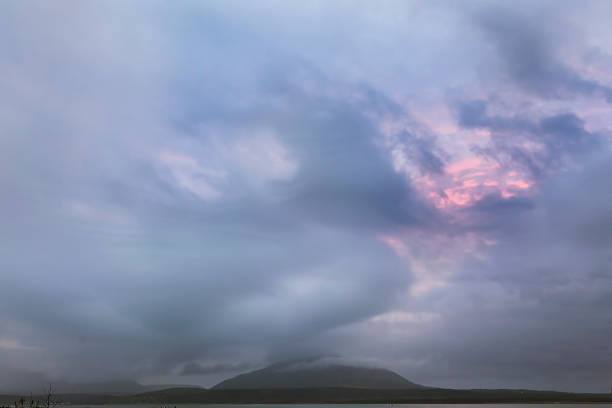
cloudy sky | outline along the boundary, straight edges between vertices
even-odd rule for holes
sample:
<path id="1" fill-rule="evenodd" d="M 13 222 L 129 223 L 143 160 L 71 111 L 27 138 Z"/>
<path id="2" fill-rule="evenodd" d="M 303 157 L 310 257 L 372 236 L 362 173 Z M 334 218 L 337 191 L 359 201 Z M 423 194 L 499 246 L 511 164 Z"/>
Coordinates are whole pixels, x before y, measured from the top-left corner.
<path id="1" fill-rule="evenodd" d="M 214 384 L 220 379 L 288 357 L 331 353 L 364 364 L 388 367 L 418 383 L 447 387 L 523 387 L 607 393 L 612 383 L 612 58 L 611 1 L 333 1 L 197 1 L 75 1 L 2 1 L 0 12 L 0 389 L 60 380 L 81 381 L 132 378 L 145 383 Z"/>

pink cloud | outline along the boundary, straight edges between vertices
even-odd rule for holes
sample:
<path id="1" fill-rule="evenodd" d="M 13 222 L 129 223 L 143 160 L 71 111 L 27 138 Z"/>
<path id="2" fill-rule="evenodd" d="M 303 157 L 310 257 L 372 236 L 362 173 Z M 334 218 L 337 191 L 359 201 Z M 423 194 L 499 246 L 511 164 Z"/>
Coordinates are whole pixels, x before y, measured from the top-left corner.
<path id="1" fill-rule="evenodd" d="M 527 190 L 533 186 L 533 182 L 516 169 L 507 170 L 502 168 L 498 163 L 489 161 L 477 156 L 470 156 L 449 164 L 442 175 L 430 175 L 419 177 L 414 180 L 416 185 L 427 199 L 437 208 L 450 211 L 454 208 L 471 205 L 488 194 L 498 194 L 506 198 L 516 196 L 519 191 Z"/>
<path id="2" fill-rule="evenodd" d="M 393 249 L 398 255 L 403 256 L 407 254 L 407 248 L 403 241 L 390 235 L 380 235 L 378 238 L 383 242 Z"/>
<path id="3" fill-rule="evenodd" d="M 480 167 L 483 163 L 483 159 L 476 157 L 471 157 L 459 161 L 452 164 L 445 168 L 446 173 L 454 175 L 470 169 L 476 169 Z"/>
<path id="4" fill-rule="evenodd" d="M 474 179 L 471 179 L 463 181 L 462 186 L 464 188 L 471 188 L 475 187 L 479 185 L 479 182 Z"/>
<path id="5" fill-rule="evenodd" d="M 520 180 L 510 180 L 506 181 L 506 185 L 514 187 L 521 189 L 526 189 L 532 186 L 532 183 L 526 180 L 522 180 L 518 179 Z"/>
<path id="6" fill-rule="evenodd" d="M 462 192 L 458 190 L 449 189 L 445 189 L 444 192 L 448 198 L 450 202 L 457 205 L 462 206 L 469 204 L 472 199 L 470 192 Z"/>

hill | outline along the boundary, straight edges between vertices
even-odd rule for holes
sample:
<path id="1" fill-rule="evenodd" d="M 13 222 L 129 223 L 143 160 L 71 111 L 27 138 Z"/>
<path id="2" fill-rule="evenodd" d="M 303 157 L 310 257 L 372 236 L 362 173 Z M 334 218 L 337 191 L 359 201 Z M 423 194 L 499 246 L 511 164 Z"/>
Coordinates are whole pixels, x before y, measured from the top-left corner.
<path id="1" fill-rule="evenodd" d="M 64 381 L 59 381 L 43 383 L 28 387 L 24 385 L 20 387 L 16 386 L 5 390 L 0 390 L 5 395 L 22 395 L 37 394 L 45 391 L 51 386 L 53 395 L 74 395 L 78 394 L 87 395 L 92 395 L 125 396 L 178 387 L 189 388 L 200 388 L 192 385 L 179 385 L 173 384 L 169 385 L 163 384 L 144 385 L 132 380 L 110 380 L 112 381 L 94 382 L 85 382 L 75 383 Z"/>
<path id="2" fill-rule="evenodd" d="M 151 404 L 155 405 L 186 404 L 254 404 L 293 403 L 311 404 L 318 403 L 385 403 L 423 404 L 442 403 L 446 404 L 503 403 L 546 403 L 557 402 L 608 403 L 612 402 L 612 394 L 578 394 L 548 391 L 518 390 L 459 390 L 432 388 L 410 389 L 327 388 L 269 389 L 200 389 L 178 388 L 141 394 L 129 397 L 113 397 L 114 400 L 103 400 L 107 404 Z M 73 403 L 85 403 L 84 399 Z M 86 403 L 91 404 L 92 400 Z"/>
<path id="3" fill-rule="evenodd" d="M 323 358 L 309 358 L 282 362 L 271 365 L 262 369 L 239 375 L 221 382 L 212 389 L 290 389 L 313 388 L 358 388 L 381 389 L 423 389 L 427 387 L 412 382 L 392 371 L 386 369 L 354 366 L 345 364 L 339 364 Z"/>

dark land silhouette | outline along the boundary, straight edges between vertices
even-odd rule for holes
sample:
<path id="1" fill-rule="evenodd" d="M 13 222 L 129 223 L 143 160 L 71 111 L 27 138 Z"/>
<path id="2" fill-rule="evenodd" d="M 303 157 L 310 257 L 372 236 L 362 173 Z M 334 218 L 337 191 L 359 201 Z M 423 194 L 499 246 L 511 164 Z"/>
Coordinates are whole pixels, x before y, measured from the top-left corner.
<path id="1" fill-rule="evenodd" d="M 429 387 L 411 382 L 393 371 L 380 368 L 360 367 L 341 364 L 319 364 L 315 358 L 278 363 L 225 380 L 209 389 L 194 386 L 159 389 L 164 386 L 147 386 L 131 381 L 113 381 L 102 383 L 72 384 L 60 384 L 53 400 L 59 403 L 82 404 L 141 404 L 168 405 L 172 404 L 253 403 L 486 403 L 569 402 L 612 403 L 612 393 L 576 393 L 519 389 L 449 389 Z M 13 406 L 23 396 L 17 395 L 0 395 L 0 405 Z M 30 399 L 44 398 L 35 396 Z"/>

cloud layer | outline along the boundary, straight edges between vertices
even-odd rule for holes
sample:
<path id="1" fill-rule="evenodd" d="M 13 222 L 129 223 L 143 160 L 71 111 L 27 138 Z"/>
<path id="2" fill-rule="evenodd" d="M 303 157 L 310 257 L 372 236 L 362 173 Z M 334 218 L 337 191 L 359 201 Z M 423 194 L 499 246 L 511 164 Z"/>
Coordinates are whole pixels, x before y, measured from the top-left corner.
<path id="1" fill-rule="evenodd" d="M 0 366 L 0 390 L 31 390 L 49 381 L 134 378 L 144 382 L 211 384 L 230 375 L 281 359 L 313 354 L 340 355 L 361 364 L 387 366 L 421 384 L 462 387 L 523 387 L 602 392 L 609 390 L 612 273 L 610 121 L 612 44 L 606 43 L 608 2 L 590 2 L 580 10 L 563 2 L 518 3 L 511 9 L 488 3 L 387 2 L 381 7 L 359 1 L 291 7 L 282 2 L 242 3 L 50 3 L 33 2 L 3 3 L 0 21 L 0 193 Z"/>

